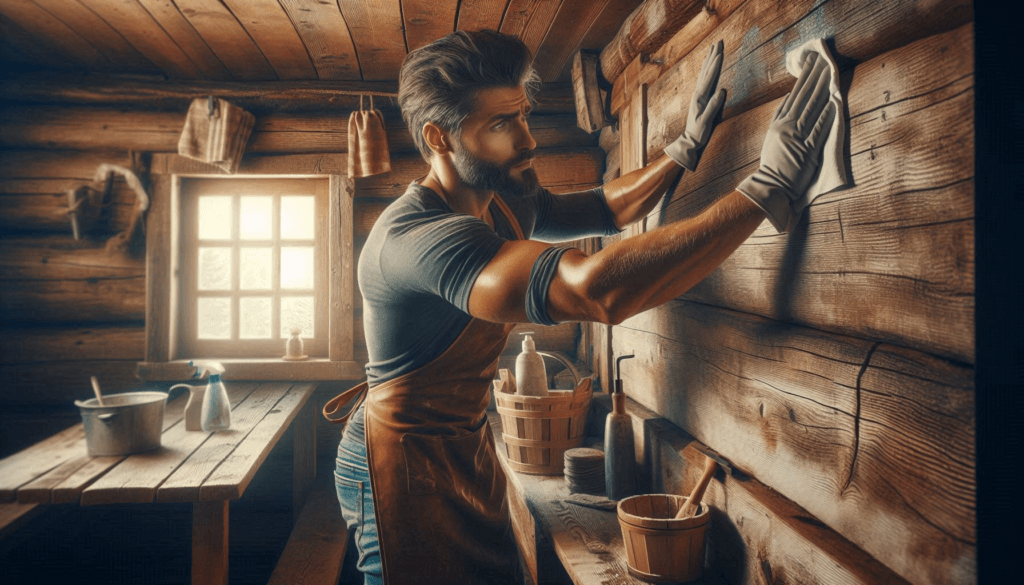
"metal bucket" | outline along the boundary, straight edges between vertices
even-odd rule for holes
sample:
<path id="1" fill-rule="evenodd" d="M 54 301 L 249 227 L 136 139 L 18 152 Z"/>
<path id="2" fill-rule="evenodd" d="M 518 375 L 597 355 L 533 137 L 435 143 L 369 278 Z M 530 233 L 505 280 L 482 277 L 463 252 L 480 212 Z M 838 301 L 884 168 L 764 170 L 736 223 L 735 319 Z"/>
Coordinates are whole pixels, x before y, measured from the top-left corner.
<path id="1" fill-rule="evenodd" d="M 125 455 L 152 450 L 160 447 L 164 413 L 167 397 L 167 393 L 154 391 L 141 391 L 103 396 L 104 405 L 100 406 L 96 398 L 83 401 L 74 401 L 79 408 L 83 420 L 88 456 L 104 456 Z"/>

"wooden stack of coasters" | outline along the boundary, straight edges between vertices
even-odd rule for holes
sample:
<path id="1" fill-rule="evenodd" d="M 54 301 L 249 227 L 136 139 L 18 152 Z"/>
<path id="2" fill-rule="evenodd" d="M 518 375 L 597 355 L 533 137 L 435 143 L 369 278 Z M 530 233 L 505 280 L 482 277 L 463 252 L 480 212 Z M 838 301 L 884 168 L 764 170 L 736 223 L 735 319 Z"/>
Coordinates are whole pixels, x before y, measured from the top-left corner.
<path id="1" fill-rule="evenodd" d="M 604 454 L 601 450 L 590 448 L 574 448 L 565 451 L 564 458 L 564 474 L 570 493 L 580 493 L 598 495 L 605 495 L 604 460 Z"/>

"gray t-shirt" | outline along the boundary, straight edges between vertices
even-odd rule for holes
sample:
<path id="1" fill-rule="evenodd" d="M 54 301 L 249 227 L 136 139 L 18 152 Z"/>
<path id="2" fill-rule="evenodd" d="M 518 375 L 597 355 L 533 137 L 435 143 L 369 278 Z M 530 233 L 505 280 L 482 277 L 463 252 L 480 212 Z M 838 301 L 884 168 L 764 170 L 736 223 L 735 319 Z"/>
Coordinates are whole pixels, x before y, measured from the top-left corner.
<path id="1" fill-rule="evenodd" d="M 475 279 L 506 241 L 517 239 L 513 229 L 494 202 L 489 205 L 495 228 L 475 217 L 454 212 L 442 198 L 429 189 L 413 182 L 404 195 L 389 206 L 374 225 L 359 258 L 358 281 L 363 300 L 363 321 L 369 356 L 366 371 L 370 387 L 427 365 L 450 346 L 469 322 L 468 301 Z M 619 233 L 600 187 L 595 189 L 557 196 L 543 189 L 533 196 L 503 198 L 519 223 L 526 238 L 554 242 Z M 527 298 L 527 315 L 533 323 L 554 324 L 547 313 L 547 292 L 562 254 L 570 248 L 556 246 L 544 252 L 532 267 Z"/>

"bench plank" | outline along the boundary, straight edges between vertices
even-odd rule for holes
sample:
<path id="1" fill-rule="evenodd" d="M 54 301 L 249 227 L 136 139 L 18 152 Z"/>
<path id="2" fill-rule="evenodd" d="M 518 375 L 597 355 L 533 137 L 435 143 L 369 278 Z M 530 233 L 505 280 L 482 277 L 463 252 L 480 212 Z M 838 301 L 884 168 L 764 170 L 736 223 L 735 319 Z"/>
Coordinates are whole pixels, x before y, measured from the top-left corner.
<path id="1" fill-rule="evenodd" d="M 324 474 L 315 483 L 269 581 L 269 585 L 290 585 L 296 583 L 338 583 L 349 539 L 341 513 L 332 474 Z"/>
<path id="2" fill-rule="evenodd" d="M 28 521 L 42 511 L 46 507 L 37 503 L 28 503 L 15 502 L 0 505 L 0 540 L 6 537 L 17 530 Z"/>

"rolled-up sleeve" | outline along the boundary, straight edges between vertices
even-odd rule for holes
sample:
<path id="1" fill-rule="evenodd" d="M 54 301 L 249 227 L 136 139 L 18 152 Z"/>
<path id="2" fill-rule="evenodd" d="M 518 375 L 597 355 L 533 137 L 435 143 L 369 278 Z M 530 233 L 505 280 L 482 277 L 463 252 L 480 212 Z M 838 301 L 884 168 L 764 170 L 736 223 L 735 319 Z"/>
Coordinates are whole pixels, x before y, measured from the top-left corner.
<path id="1" fill-rule="evenodd" d="M 602 187 L 588 190 L 556 195 L 545 189 L 537 194 L 537 219 L 533 234 L 534 239 L 547 242 L 561 242 L 588 237 L 615 235 L 621 231 L 615 224 L 613 215 L 607 204 Z"/>

